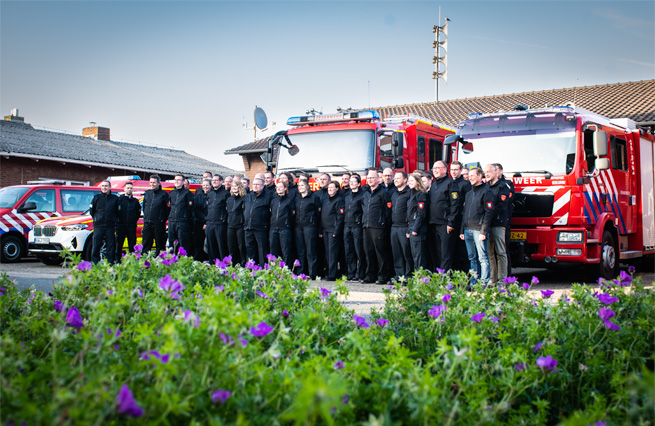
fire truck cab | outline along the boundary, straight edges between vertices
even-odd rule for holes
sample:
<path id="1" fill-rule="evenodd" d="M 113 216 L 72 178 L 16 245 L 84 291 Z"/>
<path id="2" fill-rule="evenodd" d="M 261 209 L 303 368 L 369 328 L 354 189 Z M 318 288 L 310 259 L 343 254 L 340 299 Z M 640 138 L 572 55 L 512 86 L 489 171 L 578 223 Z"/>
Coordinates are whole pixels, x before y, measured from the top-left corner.
<path id="1" fill-rule="evenodd" d="M 650 256 L 647 262 L 651 262 L 655 247 L 655 214 L 653 190 L 654 138 L 629 119 L 610 119 L 576 107 L 568 106 L 534 109 L 518 106 L 514 111 L 485 114 L 472 114 L 458 125 L 457 134 L 450 137 L 447 142 L 459 142 L 458 159 L 465 165 L 484 166 L 491 163 L 502 163 L 506 179 L 514 180 L 515 190 L 509 247 L 513 265 L 551 266 L 558 263 L 587 264 L 591 278 L 614 278 L 618 274 L 619 262 Z"/>

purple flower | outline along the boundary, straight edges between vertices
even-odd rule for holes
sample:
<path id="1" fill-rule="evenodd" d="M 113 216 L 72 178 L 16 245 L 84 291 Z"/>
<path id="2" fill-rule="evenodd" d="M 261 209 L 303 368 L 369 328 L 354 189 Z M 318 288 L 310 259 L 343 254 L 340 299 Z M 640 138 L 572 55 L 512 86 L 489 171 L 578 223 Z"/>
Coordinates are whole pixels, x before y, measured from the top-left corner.
<path id="1" fill-rule="evenodd" d="M 284 268 L 286 267 L 286 263 L 284 261 L 280 261 L 278 265 L 280 268 Z"/>
<path id="2" fill-rule="evenodd" d="M 450 294 L 446 294 L 442 297 L 442 301 L 445 303 L 446 303 L 451 300 L 451 296 Z"/>
<path id="3" fill-rule="evenodd" d="M 185 247 L 179 247 L 178 252 L 179 255 L 182 256 L 187 256 L 187 253 L 185 249 L 183 248 Z"/>
<path id="4" fill-rule="evenodd" d="M 542 342 L 539 342 L 535 345 L 533 353 L 534 352 L 535 353 L 539 351 L 542 347 Z"/>
<path id="5" fill-rule="evenodd" d="M 603 320 L 603 321 L 605 325 L 608 329 L 616 331 L 620 330 L 620 327 L 609 320 Z"/>
<path id="6" fill-rule="evenodd" d="M 282 314 L 284 317 L 288 317 L 289 315 L 289 313 L 287 309 L 284 309 L 282 313 Z"/>
<path id="7" fill-rule="evenodd" d="M 541 290 L 542 297 L 545 298 L 550 298 L 554 293 L 554 291 L 550 290 Z"/>
<path id="8" fill-rule="evenodd" d="M 606 426 L 607 423 L 603 421 L 600 421 L 596 422 L 597 423 L 586 425 L 589 426 Z"/>
<path id="9" fill-rule="evenodd" d="M 89 271 L 92 267 L 92 263 L 87 261 L 82 261 L 77 265 L 77 269 L 83 272 Z"/>
<path id="10" fill-rule="evenodd" d="M 185 289 L 185 286 L 178 281 L 171 278 L 169 274 L 159 280 L 160 288 L 165 291 L 169 293 L 170 298 L 177 300 L 180 300 L 179 292 Z"/>
<path id="11" fill-rule="evenodd" d="M 520 363 L 515 365 L 515 368 L 520 372 L 526 368 L 527 366 L 527 365 L 523 363 Z"/>
<path id="12" fill-rule="evenodd" d="M 483 318 L 484 318 L 485 314 L 484 312 L 480 313 L 479 313 L 472 316 L 471 319 L 472 321 L 480 323 Z"/>
<path id="13" fill-rule="evenodd" d="M 536 276 L 533 276 L 531 280 L 531 284 L 534 285 L 539 284 L 540 281 L 539 280 Z"/>
<path id="14" fill-rule="evenodd" d="M 600 301 L 606 305 L 609 305 L 620 300 L 616 297 L 613 297 L 609 294 L 602 293 L 604 294 L 598 294 L 597 297 Z"/>
<path id="15" fill-rule="evenodd" d="M 307 276 L 303 273 L 302 273 L 298 275 L 298 278 L 302 280 L 307 280 L 310 278 Z"/>
<path id="16" fill-rule="evenodd" d="M 245 339 L 240 337 L 239 336 L 238 341 L 241 343 L 242 347 L 246 347 L 248 345 L 248 341 Z"/>
<path id="17" fill-rule="evenodd" d="M 500 318 L 494 316 L 489 318 L 492 322 L 499 322 L 500 320 Z"/>
<path id="18" fill-rule="evenodd" d="M 349 404 L 349 399 L 347 395 L 344 395 L 343 398 L 343 404 L 345 405 Z"/>
<path id="19" fill-rule="evenodd" d="M 74 306 L 68 310 L 66 317 L 66 322 L 72 327 L 74 327 L 79 328 L 84 326 L 80 313 L 77 307 Z"/>
<path id="20" fill-rule="evenodd" d="M 354 316 L 353 314 L 353 318 L 355 322 L 358 327 L 367 328 L 369 327 L 369 325 L 366 321 L 364 317 L 359 316 L 355 314 Z"/>
<path id="21" fill-rule="evenodd" d="M 267 256 L 266 257 L 269 262 L 273 262 L 278 258 L 275 255 L 271 254 L 267 254 Z"/>
<path id="22" fill-rule="evenodd" d="M 178 256 L 177 255 L 173 255 L 171 258 L 162 260 L 161 263 L 165 265 L 169 266 L 174 263 L 177 262 L 178 258 Z"/>
<path id="23" fill-rule="evenodd" d="M 529 290 L 530 288 L 530 284 L 524 283 L 522 285 L 525 290 Z"/>
<path id="24" fill-rule="evenodd" d="M 148 361 L 152 359 L 152 358 L 156 359 L 160 361 L 160 363 L 165 364 L 169 362 L 170 356 L 167 354 L 161 354 L 157 351 L 155 350 L 151 350 L 153 351 L 147 351 L 140 354 L 140 358 L 143 360 Z"/>
<path id="25" fill-rule="evenodd" d="M 140 297 L 141 298 L 143 298 L 143 293 L 141 289 L 137 288 L 133 290 L 131 294 L 132 296 L 136 295 Z"/>
<path id="26" fill-rule="evenodd" d="M 248 260 L 245 264 L 244 267 L 248 269 L 252 269 L 256 266 L 255 261 L 251 259 L 252 260 Z"/>
<path id="27" fill-rule="evenodd" d="M 222 286 L 215 286 L 214 289 L 216 295 L 220 294 L 224 289 L 224 285 L 220 285 Z"/>
<path id="28" fill-rule="evenodd" d="M 503 282 L 506 284 L 513 284 L 517 282 L 518 281 L 517 277 L 511 276 L 513 277 L 507 277 L 503 279 Z"/>
<path id="29" fill-rule="evenodd" d="M 376 323 L 377 324 L 382 327 L 389 323 L 389 320 L 382 318 L 381 318 L 377 320 Z"/>
<path id="30" fill-rule="evenodd" d="M 612 310 L 608 308 L 601 308 L 598 313 L 600 317 L 603 321 L 609 320 L 615 316 L 615 312 Z"/>
<path id="31" fill-rule="evenodd" d="M 446 310 L 446 306 L 442 304 L 443 305 L 433 305 L 431 310 L 427 311 L 429 315 L 436 319 L 440 317 Z"/>
<path id="32" fill-rule="evenodd" d="M 133 395 L 128 386 L 125 383 L 121 388 L 117 396 L 116 402 L 118 414 L 126 414 L 134 418 L 142 416 L 144 414 L 144 410 L 140 407 L 138 405 L 134 399 Z"/>
<path id="33" fill-rule="evenodd" d="M 632 279 L 632 278 L 629 274 L 624 271 L 621 271 L 618 280 L 614 280 L 614 284 L 615 283 L 620 286 L 625 286 L 629 285 Z"/>
<path id="34" fill-rule="evenodd" d="M 142 252 L 143 248 L 143 245 L 141 244 L 136 244 L 134 247 L 134 252 L 138 253 Z"/>
<path id="35" fill-rule="evenodd" d="M 196 314 L 189 310 L 185 310 L 183 311 L 184 315 L 184 322 L 187 323 L 191 324 L 195 328 L 199 327 L 200 323 L 200 319 Z"/>
<path id="36" fill-rule="evenodd" d="M 453 287 L 453 285 L 449 283 L 449 284 L 446 285 L 446 289 L 449 290 L 451 290 Z"/>
<path id="37" fill-rule="evenodd" d="M 264 337 L 269 334 L 274 330 L 274 326 L 270 326 L 265 322 L 263 321 L 255 327 L 251 327 L 250 331 L 253 336 L 258 337 Z"/>
<path id="38" fill-rule="evenodd" d="M 554 369 L 557 365 L 558 361 L 557 360 L 552 358 L 550 354 L 546 357 L 539 357 L 536 362 L 538 366 L 543 370 L 541 371 L 550 371 Z"/>
<path id="39" fill-rule="evenodd" d="M 108 296 L 111 296 L 113 292 L 111 291 L 113 290 L 108 290 L 107 293 Z"/>
<path id="40" fill-rule="evenodd" d="M 345 367 L 343 361 L 339 360 L 334 364 L 334 368 L 335 370 L 344 369 Z"/>
<path id="41" fill-rule="evenodd" d="M 329 298 L 331 293 L 333 293 L 329 290 L 324 288 L 320 288 L 321 296 L 323 298 Z"/>
<path id="42" fill-rule="evenodd" d="M 257 290 L 255 293 L 262 298 L 267 299 L 269 299 L 269 296 L 262 292 Z"/>
<path id="43" fill-rule="evenodd" d="M 295 259 L 293 265 L 295 267 L 300 267 L 301 265 L 299 260 L 297 259 Z"/>
<path id="44" fill-rule="evenodd" d="M 224 344 L 228 345 L 234 343 L 234 341 L 232 337 L 221 332 L 219 332 L 219 336 L 223 342 Z"/>
<path id="45" fill-rule="evenodd" d="M 422 280 L 424 284 L 426 284 L 430 282 L 429 278 L 427 277 L 423 277 Z"/>
<path id="46" fill-rule="evenodd" d="M 55 300 L 54 305 L 54 309 L 59 312 L 62 312 L 65 308 L 64 304 L 60 301 L 59 300 Z"/>
<path id="47" fill-rule="evenodd" d="M 445 270 L 440 268 L 436 268 L 436 272 L 440 274 L 444 274 L 446 272 Z"/>
<path id="48" fill-rule="evenodd" d="M 211 397 L 212 402 L 215 404 L 219 402 L 223 404 L 228 400 L 231 395 L 231 392 L 227 390 L 221 390 L 219 389 L 212 392 Z"/>
<path id="49" fill-rule="evenodd" d="M 144 265 L 146 269 L 149 269 L 151 267 L 151 263 L 150 262 L 146 260 L 145 262 L 144 260 Z"/>
<path id="50" fill-rule="evenodd" d="M 636 267 L 634 265 L 630 265 L 628 269 L 628 271 L 630 274 L 634 274 L 636 271 Z"/>

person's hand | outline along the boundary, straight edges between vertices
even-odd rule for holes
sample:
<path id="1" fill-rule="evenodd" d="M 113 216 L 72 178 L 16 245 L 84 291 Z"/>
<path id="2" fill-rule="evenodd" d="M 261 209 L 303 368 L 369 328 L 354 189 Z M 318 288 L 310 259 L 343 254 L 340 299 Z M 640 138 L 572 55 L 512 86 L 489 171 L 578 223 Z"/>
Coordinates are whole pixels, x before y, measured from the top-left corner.
<path id="1" fill-rule="evenodd" d="M 448 226 L 447 227 L 447 233 L 450 234 L 454 229 L 454 227 Z"/>
<path id="2" fill-rule="evenodd" d="M 465 235 L 464 234 L 460 234 L 460 238 L 461 240 L 465 240 Z"/>
<path id="3" fill-rule="evenodd" d="M 486 240 L 486 235 L 481 233 L 480 235 L 479 233 L 479 240 L 482 241 Z"/>

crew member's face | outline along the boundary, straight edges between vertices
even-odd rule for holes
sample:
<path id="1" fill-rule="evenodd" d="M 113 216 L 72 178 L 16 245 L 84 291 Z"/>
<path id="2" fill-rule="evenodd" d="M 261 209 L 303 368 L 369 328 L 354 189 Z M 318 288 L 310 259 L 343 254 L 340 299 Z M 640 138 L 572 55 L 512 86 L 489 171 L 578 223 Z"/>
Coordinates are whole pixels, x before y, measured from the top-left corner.
<path id="1" fill-rule="evenodd" d="M 344 174 L 342 177 L 342 181 L 341 183 L 343 188 L 348 188 L 350 183 L 350 175 Z"/>
<path id="2" fill-rule="evenodd" d="M 334 184 L 329 184 L 327 188 L 328 193 L 330 197 L 332 197 L 336 195 L 338 191 L 337 186 Z"/>
<path id="3" fill-rule="evenodd" d="M 469 169 L 465 168 L 461 170 L 461 173 L 462 175 L 464 180 L 469 180 Z"/>
<path id="4" fill-rule="evenodd" d="M 497 181 L 499 179 L 503 176 L 503 170 L 497 167 L 495 167 L 494 170 L 494 175 Z"/>
<path id="5" fill-rule="evenodd" d="M 234 194 L 238 194 L 239 192 L 239 185 L 238 183 L 233 181 L 233 183 L 231 185 L 231 193 Z"/>
<path id="6" fill-rule="evenodd" d="M 289 184 L 289 180 L 286 174 L 281 174 L 278 179 L 278 182 L 280 182 L 284 183 L 288 185 Z"/>
<path id="7" fill-rule="evenodd" d="M 222 182 L 219 178 L 215 176 L 215 177 L 212 178 L 212 185 L 213 189 L 217 189 L 221 186 Z"/>
<path id="8" fill-rule="evenodd" d="M 394 178 L 392 170 L 387 168 L 388 169 L 384 169 L 383 174 L 383 178 L 385 185 L 385 186 L 389 186 L 392 181 Z"/>
<path id="9" fill-rule="evenodd" d="M 462 174 L 462 170 L 460 166 L 456 164 L 454 164 L 450 166 L 450 174 L 453 179 L 458 179 L 461 174 Z"/>
<path id="10" fill-rule="evenodd" d="M 443 162 L 439 161 L 434 163 L 432 170 L 434 177 L 438 179 L 443 177 L 446 176 L 447 171 L 447 167 L 446 166 Z"/>
<path id="11" fill-rule="evenodd" d="M 326 174 L 320 176 L 319 181 L 320 187 L 323 188 L 329 183 L 329 178 Z"/>
<path id="12" fill-rule="evenodd" d="M 261 180 L 257 179 L 252 182 L 252 190 L 257 194 L 261 193 L 261 192 L 263 188 L 263 184 Z"/>
<path id="13" fill-rule="evenodd" d="M 110 184 L 106 182 L 102 182 L 100 186 L 102 194 L 108 194 L 109 192 Z"/>
<path id="14" fill-rule="evenodd" d="M 184 180 L 181 176 L 178 176 L 174 177 L 174 185 L 176 189 L 182 189 L 184 185 Z"/>
<path id="15" fill-rule="evenodd" d="M 421 179 L 424 186 L 424 187 L 429 188 L 430 186 L 430 182 L 428 177 L 422 176 Z"/>
<path id="16" fill-rule="evenodd" d="M 397 188 L 401 189 L 405 187 L 407 183 L 407 179 L 400 173 L 396 173 L 394 177 L 394 184 Z"/>
<path id="17" fill-rule="evenodd" d="M 306 181 L 301 179 L 298 183 L 297 187 L 299 192 L 304 195 L 305 194 L 308 192 L 308 185 Z"/>
<path id="18" fill-rule="evenodd" d="M 127 184 L 126 186 L 125 184 L 124 191 L 125 195 L 130 196 L 133 194 L 133 185 Z"/>
<path id="19" fill-rule="evenodd" d="M 248 190 L 250 188 L 250 184 L 248 180 L 242 180 L 242 185 L 244 189 Z"/>
<path id="20" fill-rule="evenodd" d="M 286 194 L 286 188 L 284 184 L 285 183 L 279 182 L 276 185 L 276 191 L 277 195 L 282 196 Z"/>
<path id="21" fill-rule="evenodd" d="M 203 179 L 211 179 L 212 177 L 211 173 L 203 173 Z"/>
<path id="22" fill-rule="evenodd" d="M 159 184 L 158 180 L 153 178 L 154 179 L 150 179 L 149 183 L 150 189 L 152 189 L 154 190 L 158 188 Z"/>
<path id="23" fill-rule="evenodd" d="M 266 173 L 265 176 L 265 185 L 270 185 L 273 181 L 273 175 L 270 173 Z"/>
<path id="24" fill-rule="evenodd" d="M 482 181 L 482 176 L 475 171 L 470 171 L 469 176 L 469 180 L 471 184 L 471 185 L 475 186 L 479 185 Z"/>
<path id="25" fill-rule="evenodd" d="M 357 178 L 353 177 L 351 177 L 349 183 L 351 190 L 356 190 L 359 188 L 360 184 L 360 183 Z"/>
<path id="26" fill-rule="evenodd" d="M 415 178 L 413 177 L 415 176 L 410 175 L 408 178 L 408 184 L 409 188 L 413 189 L 417 189 L 416 188 L 417 183 Z"/>
<path id="27" fill-rule="evenodd" d="M 376 189 L 379 183 L 379 179 L 378 174 L 377 172 L 372 171 L 368 173 L 367 178 L 367 182 L 371 189 Z"/>
<path id="28" fill-rule="evenodd" d="M 490 182 L 493 181 L 495 175 L 494 174 L 494 170 L 492 166 L 491 165 L 487 165 L 484 169 L 485 177 L 489 183 Z"/>
<path id="29" fill-rule="evenodd" d="M 224 181 L 224 185 L 226 190 L 230 190 L 231 188 L 232 183 L 233 179 L 232 177 L 226 177 L 226 178 Z"/>
<path id="30" fill-rule="evenodd" d="M 203 181 L 202 185 L 202 189 L 204 193 L 208 193 L 211 188 L 211 184 L 207 181 Z"/>

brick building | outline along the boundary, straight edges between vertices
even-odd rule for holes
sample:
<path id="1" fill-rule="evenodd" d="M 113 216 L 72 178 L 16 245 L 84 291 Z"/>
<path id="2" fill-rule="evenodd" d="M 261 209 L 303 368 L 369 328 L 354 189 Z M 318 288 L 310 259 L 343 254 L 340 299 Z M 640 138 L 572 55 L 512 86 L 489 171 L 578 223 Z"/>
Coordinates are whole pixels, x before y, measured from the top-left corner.
<path id="1" fill-rule="evenodd" d="M 111 141 L 109 128 L 94 126 L 83 129 L 82 136 L 36 129 L 19 116 L 17 110 L 13 110 L 11 115 L 0 121 L 0 187 L 42 180 L 59 180 L 75 183 L 92 185 L 110 176 L 137 175 L 146 180 L 150 174 L 158 174 L 165 180 L 172 179 L 177 172 L 193 178 L 201 176 L 205 170 L 224 175 L 237 173 L 226 167 L 176 149 L 149 146 L 115 141 Z"/>
<path id="2" fill-rule="evenodd" d="M 237 154 L 241 156 L 243 161 L 246 176 L 252 180 L 257 173 L 262 173 L 266 171 L 266 165 L 263 157 L 267 150 L 269 141 L 271 137 L 266 137 L 244 145 L 224 151 L 225 155 L 233 155 Z"/>

